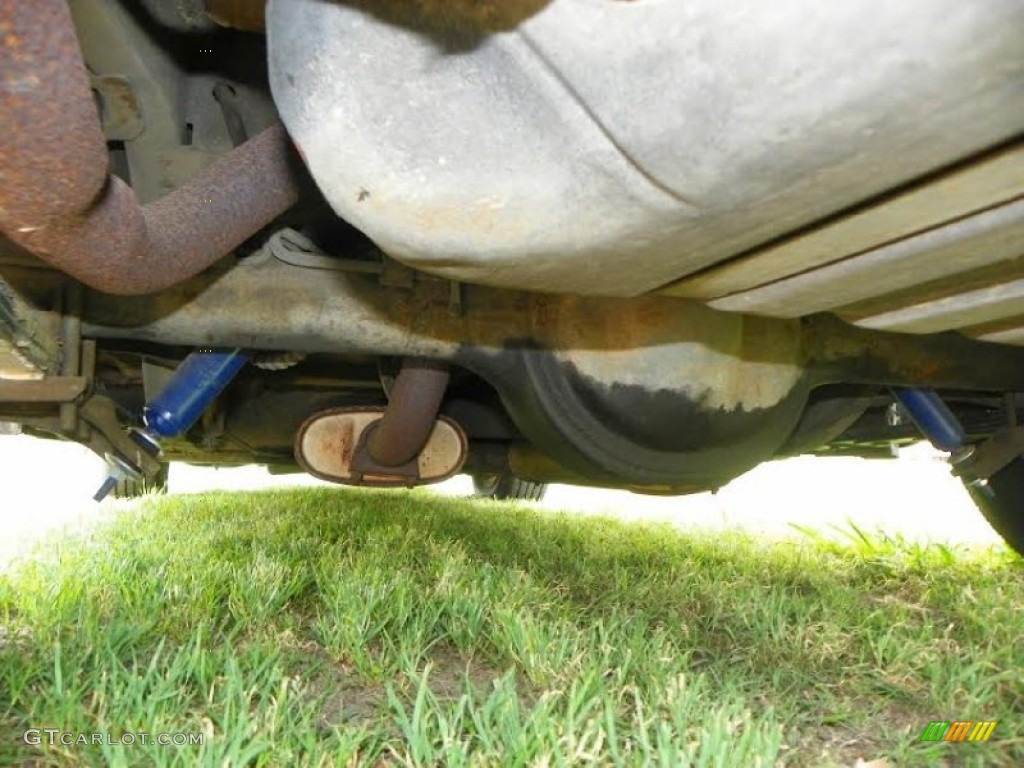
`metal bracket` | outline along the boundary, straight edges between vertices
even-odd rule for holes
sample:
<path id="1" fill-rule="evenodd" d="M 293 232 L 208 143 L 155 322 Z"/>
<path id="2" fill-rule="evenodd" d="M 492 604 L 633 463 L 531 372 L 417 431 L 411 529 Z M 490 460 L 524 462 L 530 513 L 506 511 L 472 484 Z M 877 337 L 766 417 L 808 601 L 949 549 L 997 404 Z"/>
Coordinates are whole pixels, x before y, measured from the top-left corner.
<path id="1" fill-rule="evenodd" d="M 1001 431 L 984 442 L 974 446 L 972 450 L 961 458 L 953 461 L 953 474 L 968 481 L 987 480 L 1024 453 L 1024 426 L 1018 426 Z"/>
<path id="2" fill-rule="evenodd" d="M 11 403 L 71 403 L 86 391 L 89 380 L 82 376 L 53 376 L 35 380 L 16 380 L 0 379 L 0 402 Z"/>
<path id="3" fill-rule="evenodd" d="M 89 79 L 93 91 L 99 95 L 101 123 L 104 134 L 108 141 L 129 141 L 137 138 L 145 130 L 145 124 L 139 103 L 128 78 L 116 75 L 94 75 Z"/>
<path id="4" fill-rule="evenodd" d="M 395 466 L 388 466 L 380 463 L 373 458 L 369 446 L 369 441 L 372 435 L 381 424 L 382 419 L 378 419 L 363 430 L 357 442 L 352 456 L 351 467 L 354 477 L 361 480 L 364 475 L 391 476 L 409 480 L 411 485 L 416 485 L 420 479 L 418 460 L 415 456 L 406 463 Z"/>
<path id="5" fill-rule="evenodd" d="M 159 473 L 161 466 L 156 457 L 125 432 L 118 420 L 115 403 L 107 397 L 94 395 L 79 407 L 79 417 L 101 435 L 110 446 L 113 454 L 135 467 L 147 478 L 155 477 Z M 90 441 L 90 446 L 96 450 L 94 441 Z"/>
<path id="6" fill-rule="evenodd" d="M 93 75 L 89 80 L 92 90 L 99 95 L 99 116 L 103 129 L 103 134 L 108 141 L 129 141 L 138 137 L 145 129 L 145 122 L 134 91 L 128 78 L 117 75 Z"/>

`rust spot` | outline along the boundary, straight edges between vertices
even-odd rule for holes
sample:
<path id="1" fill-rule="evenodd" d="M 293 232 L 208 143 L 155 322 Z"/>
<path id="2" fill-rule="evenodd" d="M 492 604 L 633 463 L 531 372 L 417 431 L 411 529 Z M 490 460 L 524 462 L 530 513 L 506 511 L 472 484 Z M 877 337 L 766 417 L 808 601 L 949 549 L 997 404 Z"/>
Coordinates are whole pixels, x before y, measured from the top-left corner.
<path id="1" fill-rule="evenodd" d="M 355 432 L 354 425 L 351 421 L 346 421 L 337 433 L 337 445 L 331 452 L 340 456 L 342 465 L 347 468 L 351 466 L 357 439 Z"/>
<path id="2" fill-rule="evenodd" d="M 928 381 L 936 378 L 943 369 L 943 365 L 938 361 L 930 359 L 926 359 L 921 362 L 918 369 L 921 380 Z"/>
<path id="3" fill-rule="evenodd" d="M 355 4 L 389 23 L 448 38 L 453 34 L 476 35 L 510 30 L 516 27 L 545 8 L 551 0 L 391 0 L 385 3 L 378 0 L 356 0 Z"/>
<path id="4" fill-rule="evenodd" d="M 208 16 L 214 21 L 222 26 L 233 28 L 245 31 L 262 31 L 265 27 L 264 0 L 206 0 L 206 8 Z"/>

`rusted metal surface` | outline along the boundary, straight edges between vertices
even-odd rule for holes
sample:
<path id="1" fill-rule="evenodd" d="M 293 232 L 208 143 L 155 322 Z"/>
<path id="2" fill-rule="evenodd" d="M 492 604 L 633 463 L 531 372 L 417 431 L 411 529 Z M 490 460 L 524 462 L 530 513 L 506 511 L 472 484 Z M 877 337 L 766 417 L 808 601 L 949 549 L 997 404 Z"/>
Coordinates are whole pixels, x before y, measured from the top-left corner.
<path id="1" fill-rule="evenodd" d="M 612 481 L 627 476 L 631 485 L 695 484 L 712 475 L 719 482 L 734 469 L 745 471 L 775 450 L 796 423 L 808 382 L 801 380 L 799 323 L 715 312 L 695 302 L 659 297 L 600 299 L 532 294 L 465 286 L 461 315 L 451 313 L 448 282 L 419 280 L 412 290 L 382 287 L 374 277 L 293 267 L 274 259 L 252 257 L 216 278 L 212 274 L 147 300 L 91 300 L 85 334 L 162 340 L 181 334 L 196 338 L 236 338 L 249 349 L 292 349 L 340 354 L 355 352 L 448 361 L 475 372 L 497 388 L 520 432 L 536 444 L 579 444 L 579 430 L 590 433 L 591 456 L 562 462 L 584 475 L 598 462 Z M 769 371 L 785 374 L 766 382 Z"/>
<path id="2" fill-rule="evenodd" d="M 447 387 L 450 376 L 447 366 L 423 360 L 407 360 L 397 378 L 390 394 L 386 412 L 367 439 L 366 447 L 372 460 L 384 466 L 401 466 L 413 460 L 419 454 L 430 434 Z"/>
<path id="3" fill-rule="evenodd" d="M 140 105 L 129 80 L 121 76 L 106 75 L 90 77 L 92 88 L 99 96 L 100 113 L 103 132 L 107 140 L 129 141 L 138 137 L 145 130 L 145 123 Z"/>
<path id="4" fill-rule="evenodd" d="M 396 464 L 385 464 L 375 459 L 371 453 L 368 446 L 381 422 L 378 420 L 368 426 L 360 435 L 355 448 L 351 466 L 354 474 L 365 476 L 390 476 L 406 478 L 413 484 L 419 475 L 416 458 Z"/>
<path id="5" fill-rule="evenodd" d="M 79 50 L 67 3 L 62 0 L 42 0 L 28 3 L 17 0 L 1 0 L 0 19 L 4 20 L 0 42 L 0 88 L 0 110 L 4 119 L 4 129 L 0 138 L 0 172 L 2 180 L 4 229 L 14 223 L 16 231 L 24 234 L 53 218 L 76 215 L 87 209 L 107 178 L 107 154 L 87 74 L 80 61 Z"/>
<path id="6" fill-rule="evenodd" d="M 379 422 L 385 409 L 381 407 L 334 408 L 315 414 L 299 428 L 295 443 L 295 457 L 304 470 L 321 479 L 344 484 L 385 487 L 394 486 L 412 486 L 439 482 L 452 476 L 462 468 L 468 452 L 468 443 L 464 432 L 457 423 L 445 416 L 433 421 L 425 443 L 414 460 L 414 472 L 398 474 L 391 469 L 383 468 L 378 471 L 366 471 L 358 468 L 355 461 L 357 446 L 368 428 Z"/>
<path id="7" fill-rule="evenodd" d="M 239 107 L 251 136 L 277 122 L 277 113 L 265 84 L 265 40 L 253 35 L 225 34 L 208 21 L 203 0 L 133 0 L 75 0 L 69 4 L 83 59 L 90 74 L 123 76 L 131 82 L 146 128 L 137 138 L 125 142 L 122 154 L 130 172 L 130 184 L 143 204 L 153 201 L 181 186 L 233 146 L 216 109 L 211 108 L 210 95 L 217 82 L 227 82 L 235 88 Z"/>
<path id="8" fill-rule="evenodd" d="M 858 383 L 900 386 L 993 391 L 1019 391 L 1024 389 L 1024 349 L 977 342 L 954 333 L 914 336 L 906 334 L 875 331 L 850 325 L 828 315 L 817 315 L 805 320 L 803 333 L 808 367 L 818 383 Z"/>
<path id="9" fill-rule="evenodd" d="M 87 302 L 84 333 L 88 337 L 150 340 L 168 344 L 197 345 L 216 337 L 221 343 L 268 350 L 292 349 L 314 353 L 365 353 L 457 361 L 469 350 L 496 357 L 513 345 L 533 344 L 553 350 L 570 349 L 592 377 L 643 384 L 642 372 L 647 371 L 647 388 L 680 392 L 695 400 L 709 400 L 727 411 L 753 404 L 767 405 L 770 383 L 757 380 L 767 366 L 810 367 L 814 381 L 1018 391 L 1024 387 L 1024 349 L 985 344 L 952 334 L 919 337 L 857 328 L 825 314 L 793 322 L 713 311 L 694 301 L 657 297 L 605 299 L 542 295 L 465 285 L 464 313 L 460 318 L 449 313 L 447 283 L 420 282 L 413 291 L 384 288 L 367 276 L 299 268 L 271 259 L 253 259 L 216 278 L 205 275 L 150 298 L 115 301 L 93 294 Z M 583 357 L 603 352 L 616 364 L 601 364 Z M 662 359 L 661 370 L 642 361 Z M 706 364 L 687 368 L 686 359 Z M 678 361 L 671 369 L 666 350 Z M 701 344 L 717 354 L 701 353 Z"/>
<path id="10" fill-rule="evenodd" d="M 12 380 L 0 379 L 0 402 L 17 403 L 68 403 L 73 401 L 85 392 L 88 382 L 87 378 L 76 376 L 55 376 L 37 380 Z"/>
<path id="11" fill-rule="evenodd" d="M 262 32 L 265 27 L 265 0 L 205 0 L 206 11 L 210 18 L 219 25 L 245 31 Z"/>
<path id="12" fill-rule="evenodd" d="M 147 300 L 91 302 L 89 333 L 193 344 L 211 337 L 237 339 L 240 345 L 257 349 L 368 353 L 453 361 L 463 346 L 497 354 L 514 342 L 530 342 L 559 352 L 566 362 L 595 378 L 684 393 L 693 399 L 730 410 L 768 407 L 783 399 L 799 372 L 799 322 L 752 318 L 713 311 L 696 302 L 660 297 L 596 299 L 499 290 L 467 285 L 462 289 L 462 314 L 451 313 L 448 282 L 420 279 L 411 290 L 386 287 L 369 277 L 293 266 L 275 259 L 253 256 L 217 279 L 207 275 Z"/>
<path id="13" fill-rule="evenodd" d="M 85 335 L 197 345 L 210 338 L 252 349 L 288 349 L 337 355 L 358 353 L 439 359 L 467 369 L 492 384 L 521 434 L 570 471 L 614 485 L 714 487 L 777 453 L 799 420 L 809 390 L 818 385 L 839 382 L 1003 391 L 1024 389 L 1024 350 L 982 344 L 960 337 L 916 337 L 863 330 L 827 316 L 787 321 L 717 312 L 697 302 L 663 297 L 605 299 L 544 295 L 465 286 L 462 315 L 452 314 L 447 282 L 419 279 L 411 290 L 385 287 L 373 276 L 300 268 L 263 255 L 245 260 L 220 276 L 209 274 L 153 298 L 117 301 L 98 296 L 87 302 Z"/>
<path id="14" fill-rule="evenodd" d="M 104 136 L 65 0 L 41 0 L 31 3 L 0 0 L 0 17 L 6 20 L 0 43 L 4 76 L 0 95 L 6 126 L 0 137 L 0 225 L 8 237 L 84 283 L 112 294 L 146 294 L 170 286 L 202 271 L 290 207 L 298 197 L 289 142 L 281 126 L 275 125 L 213 163 L 180 188 L 143 207 L 125 182 L 109 175 Z"/>

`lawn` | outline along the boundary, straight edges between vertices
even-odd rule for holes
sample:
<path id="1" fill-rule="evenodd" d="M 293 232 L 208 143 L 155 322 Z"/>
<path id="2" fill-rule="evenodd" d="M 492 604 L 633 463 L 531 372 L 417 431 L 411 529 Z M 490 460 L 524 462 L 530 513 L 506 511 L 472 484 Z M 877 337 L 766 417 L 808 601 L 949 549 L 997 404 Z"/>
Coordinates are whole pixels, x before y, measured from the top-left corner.
<path id="1" fill-rule="evenodd" d="M 0 765 L 601 765 L 822 766 L 886 760 L 891 765 L 1024 765 L 1023 564 L 1005 550 L 963 551 L 862 536 L 854 529 L 843 546 L 813 538 L 767 544 L 732 533 L 685 536 L 668 527 L 630 525 L 427 494 L 304 490 L 147 499 L 85 538 L 69 539 L 0 576 Z M 931 720 L 999 720 L 988 743 L 922 743 L 919 737 Z M 24 743 L 29 728 L 111 734 L 95 744 Z M 151 740 L 163 732 L 202 735 L 202 745 L 157 745 Z"/>

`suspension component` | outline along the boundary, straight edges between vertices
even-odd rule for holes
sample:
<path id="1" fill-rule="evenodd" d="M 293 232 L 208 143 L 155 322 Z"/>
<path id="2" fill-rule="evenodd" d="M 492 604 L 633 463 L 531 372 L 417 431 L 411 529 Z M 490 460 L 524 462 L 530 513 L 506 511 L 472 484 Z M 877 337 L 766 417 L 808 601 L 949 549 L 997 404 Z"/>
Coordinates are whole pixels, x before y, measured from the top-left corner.
<path id="1" fill-rule="evenodd" d="M 176 437 L 187 431 L 233 379 L 248 360 L 248 354 L 241 349 L 223 350 L 203 348 L 191 353 L 180 365 L 156 397 L 145 405 L 143 412 L 144 429 L 134 429 L 129 436 L 136 447 L 134 462 L 115 454 L 107 454 L 108 476 L 93 498 L 100 502 L 123 478 L 140 479 L 152 468 L 152 462 L 141 459 L 154 459 L 161 451 L 159 439 Z"/>
<path id="2" fill-rule="evenodd" d="M 959 421 L 942 399 L 934 391 L 917 389 L 895 388 L 893 394 L 921 432 L 937 449 L 953 454 L 965 448 L 967 441 L 965 432 Z"/>
<path id="3" fill-rule="evenodd" d="M 935 392 L 925 390 L 895 389 L 894 394 L 916 425 L 935 447 L 951 453 L 950 459 L 954 474 L 960 478 L 981 513 L 1010 546 L 1024 557 L 1024 431 L 1012 425 L 979 445 L 968 445 L 965 430 L 956 417 Z"/>
<path id="4" fill-rule="evenodd" d="M 202 413 L 234 378 L 248 360 L 248 354 L 241 349 L 219 350 L 206 348 L 194 351 L 181 364 L 157 396 L 145 406 L 143 414 L 146 431 L 156 438 L 172 438 L 184 433 L 196 422 Z"/>

